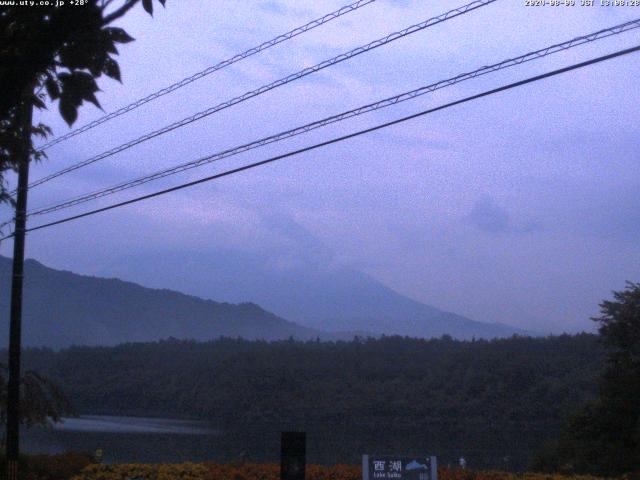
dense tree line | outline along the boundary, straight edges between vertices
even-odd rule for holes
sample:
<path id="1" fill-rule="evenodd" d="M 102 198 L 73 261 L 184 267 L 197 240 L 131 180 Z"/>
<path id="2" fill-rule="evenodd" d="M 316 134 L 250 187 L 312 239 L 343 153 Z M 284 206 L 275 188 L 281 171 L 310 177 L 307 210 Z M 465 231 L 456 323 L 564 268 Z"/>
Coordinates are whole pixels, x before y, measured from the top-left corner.
<path id="1" fill-rule="evenodd" d="M 330 432 L 336 438 L 347 437 L 365 450 L 369 444 L 383 448 L 434 449 L 446 457 L 465 456 L 479 466 L 525 467 L 537 450 L 557 436 L 565 419 L 579 406 L 597 395 L 597 378 L 603 363 L 603 350 L 594 335 L 569 336 L 461 342 L 447 338 L 426 340 L 392 337 L 344 342 L 251 342 L 238 339 L 221 339 L 206 343 L 172 340 L 150 343 L 135 343 L 112 347 L 74 347 L 56 352 L 45 349 L 28 350 L 25 354 L 26 365 L 51 377 L 61 385 L 79 412 L 90 413 L 189 417 L 210 420 L 227 431 L 303 429 L 312 432 Z"/>
<path id="2" fill-rule="evenodd" d="M 600 340 L 606 350 L 605 366 L 599 378 L 598 397 L 584 406 L 569 419 L 556 445 L 549 448 L 537 461 L 540 468 L 546 470 L 597 474 L 602 476 L 619 475 L 631 472 L 640 473 L 640 283 L 629 283 L 624 291 L 614 292 L 613 300 L 601 302 L 601 316 L 594 318 L 599 324 Z"/>

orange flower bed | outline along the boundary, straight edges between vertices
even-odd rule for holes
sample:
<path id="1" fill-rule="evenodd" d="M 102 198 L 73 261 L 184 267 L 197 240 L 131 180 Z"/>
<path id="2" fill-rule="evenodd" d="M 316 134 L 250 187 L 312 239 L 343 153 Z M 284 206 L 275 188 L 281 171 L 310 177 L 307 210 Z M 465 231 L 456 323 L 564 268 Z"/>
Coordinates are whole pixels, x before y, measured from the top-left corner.
<path id="1" fill-rule="evenodd" d="M 280 480 L 280 467 L 276 464 L 237 463 L 223 464 L 206 462 L 200 463 L 166 464 L 137 464 L 89 465 L 71 480 L 125 480 L 133 478 L 143 478 L 147 480 Z M 494 471 L 453 470 L 441 468 L 438 471 L 438 480 L 605 480 L 589 476 L 526 473 L 522 474 Z M 361 467 L 357 465 L 338 465 L 332 466 L 306 465 L 306 480 L 361 480 Z M 34 477 L 34 480 L 64 480 L 69 477 Z M 617 480 L 640 480 L 637 476 L 627 476 Z M 24 478 L 28 480 L 32 480 L 30 476 Z"/>
<path id="2" fill-rule="evenodd" d="M 250 463 L 236 464 L 225 464 L 205 463 L 211 473 L 211 480 L 280 480 L 280 466 L 275 464 L 254 464 Z M 307 465 L 306 470 L 306 480 L 361 480 L 361 466 L 345 465 L 325 466 L 319 465 Z"/>
<path id="3" fill-rule="evenodd" d="M 527 473 L 523 474 L 495 471 L 484 471 L 458 470 L 438 468 L 438 480 L 599 480 L 595 477 L 587 476 L 570 476 Z M 211 475 L 211 480 L 279 480 L 279 465 L 273 464 L 224 464 L 206 463 Z M 361 467 L 357 465 L 337 465 L 333 466 L 307 465 L 306 470 L 306 480 L 361 480 Z"/>

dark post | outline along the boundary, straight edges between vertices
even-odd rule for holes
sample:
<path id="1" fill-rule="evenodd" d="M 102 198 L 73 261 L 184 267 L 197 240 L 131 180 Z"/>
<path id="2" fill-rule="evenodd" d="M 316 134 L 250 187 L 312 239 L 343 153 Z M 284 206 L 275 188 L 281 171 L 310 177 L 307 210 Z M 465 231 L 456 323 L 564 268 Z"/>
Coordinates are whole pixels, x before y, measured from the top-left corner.
<path id="1" fill-rule="evenodd" d="M 32 105 L 29 96 L 25 95 L 21 108 L 19 121 L 22 127 L 23 140 L 20 155 L 18 159 L 18 182 L 15 219 L 10 320 L 9 345 L 9 376 L 7 390 L 7 429 L 6 440 L 7 474 L 8 480 L 17 480 L 18 475 L 20 405 L 20 371 L 22 298 L 27 198 L 31 137 Z"/>
<path id="2" fill-rule="evenodd" d="M 281 480 L 305 480 L 306 458 L 306 432 L 281 432 Z"/>

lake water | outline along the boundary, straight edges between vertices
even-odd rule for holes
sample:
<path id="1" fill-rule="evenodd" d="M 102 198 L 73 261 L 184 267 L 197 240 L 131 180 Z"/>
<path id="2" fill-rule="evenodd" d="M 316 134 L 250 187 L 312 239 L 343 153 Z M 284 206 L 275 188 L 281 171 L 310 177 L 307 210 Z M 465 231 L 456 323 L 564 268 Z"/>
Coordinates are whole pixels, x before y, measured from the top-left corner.
<path id="1" fill-rule="evenodd" d="M 42 453 L 46 454 L 63 453 L 69 451 L 93 453 L 98 449 L 102 450 L 104 463 L 147 463 L 197 461 L 231 462 L 244 461 L 280 463 L 280 430 L 249 430 L 241 432 L 222 432 L 206 422 L 180 420 L 165 418 L 149 418 L 118 416 L 85 415 L 77 418 L 69 418 L 49 429 L 40 428 L 22 429 L 22 450 L 27 453 Z M 307 458 L 308 462 L 329 464 L 342 463 L 359 463 L 366 444 L 371 447 L 371 443 L 358 445 L 334 431 L 322 432 L 307 432 Z"/>
<path id="2" fill-rule="evenodd" d="M 98 449 L 103 450 L 105 462 L 173 462 L 210 460 L 219 461 L 230 461 L 247 457 L 246 440 L 236 439 L 232 436 L 221 434 L 219 430 L 204 422 L 159 418 L 152 418 L 86 415 L 75 418 L 67 418 L 64 422 L 47 429 L 42 428 L 22 429 L 22 450 L 28 453 L 45 453 L 49 454 L 76 451 L 93 453 Z M 252 456 L 264 460 L 269 456 L 264 449 L 264 442 L 253 440 Z"/>
<path id="3" fill-rule="evenodd" d="M 85 415 L 75 418 L 67 418 L 64 422 L 47 429 L 42 428 L 22 429 L 22 450 L 27 453 L 42 453 L 46 454 L 63 453 L 69 451 L 93 453 L 98 449 L 102 450 L 104 463 L 145 463 L 199 461 L 231 462 L 236 461 L 279 462 L 280 446 L 280 431 L 264 431 L 222 432 L 206 422 L 170 419 L 117 416 Z M 336 463 L 341 459 L 331 447 L 344 447 L 341 439 L 309 434 L 308 460 L 321 463 Z M 353 463 L 359 462 L 359 454 L 353 454 Z"/>
<path id="4" fill-rule="evenodd" d="M 54 425 L 53 430 L 57 432 L 99 432 L 122 433 L 171 433 L 197 435 L 209 435 L 220 433 L 203 422 L 160 418 L 129 417 L 117 416 L 86 415 L 75 418 L 65 418 L 63 422 Z"/>
<path id="5" fill-rule="evenodd" d="M 223 432 L 206 422 L 159 418 L 87 415 L 69 419 L 48 429 L 38 428 L 22 429 L 22 451 L 29 453 L 63 453 L 68 451 L 94 453 L 98 449 L 102 450 L 104 463 L 175 463 L 189 461 L 237 462 L 242 461 L 280 463 L 280 431 L 250 430 L 239 432 Z M 455 464 L 460 454 L 447 439 L 430 438 L 427 431 L 422 435 L 393 434 L 384 429 L 370 434 L 364 434 L 356 429 L 344 431 L 335 428 L 322 431 L 307 431 L 307 462 L 312 463 L 331 464 L 342 463 L 359 464 L 362 453 L 391 452 L 398 454 L 437 454 L 442 465 Z M 524 445 L 519 449 L 516 441 L 511 445 L 509 465 L 504 464 L 502 458 L 494 458 L 486 454 L 489 446 L 493 452 L 499 448 L 479 442 L 476 451 L 465 451 L 468 464 L 478 468 L 509 468 L 518 470 L 526 467 L 529 460 L 530 450 Z"/>

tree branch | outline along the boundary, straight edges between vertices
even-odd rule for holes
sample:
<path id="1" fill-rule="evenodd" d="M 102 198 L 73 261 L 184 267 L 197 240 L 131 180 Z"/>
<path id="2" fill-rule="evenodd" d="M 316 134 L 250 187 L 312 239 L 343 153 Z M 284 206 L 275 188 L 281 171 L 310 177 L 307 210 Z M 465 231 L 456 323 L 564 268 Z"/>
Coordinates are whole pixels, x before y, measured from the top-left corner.
<path id="1" fill-rule="evenodd" d="M 102 0 L 101 10 L 104 12 L 108 6 L 115 0 Z"/>
<path id="2" fill-rule="evenodd" d="M 115 20 L 125 15 L 134 5 L 140 1 L 138 0 L 128 0 L 124 5 L 110 14 L 104 17 L 103 22 L 103 26 L 111 23 Z"/>

